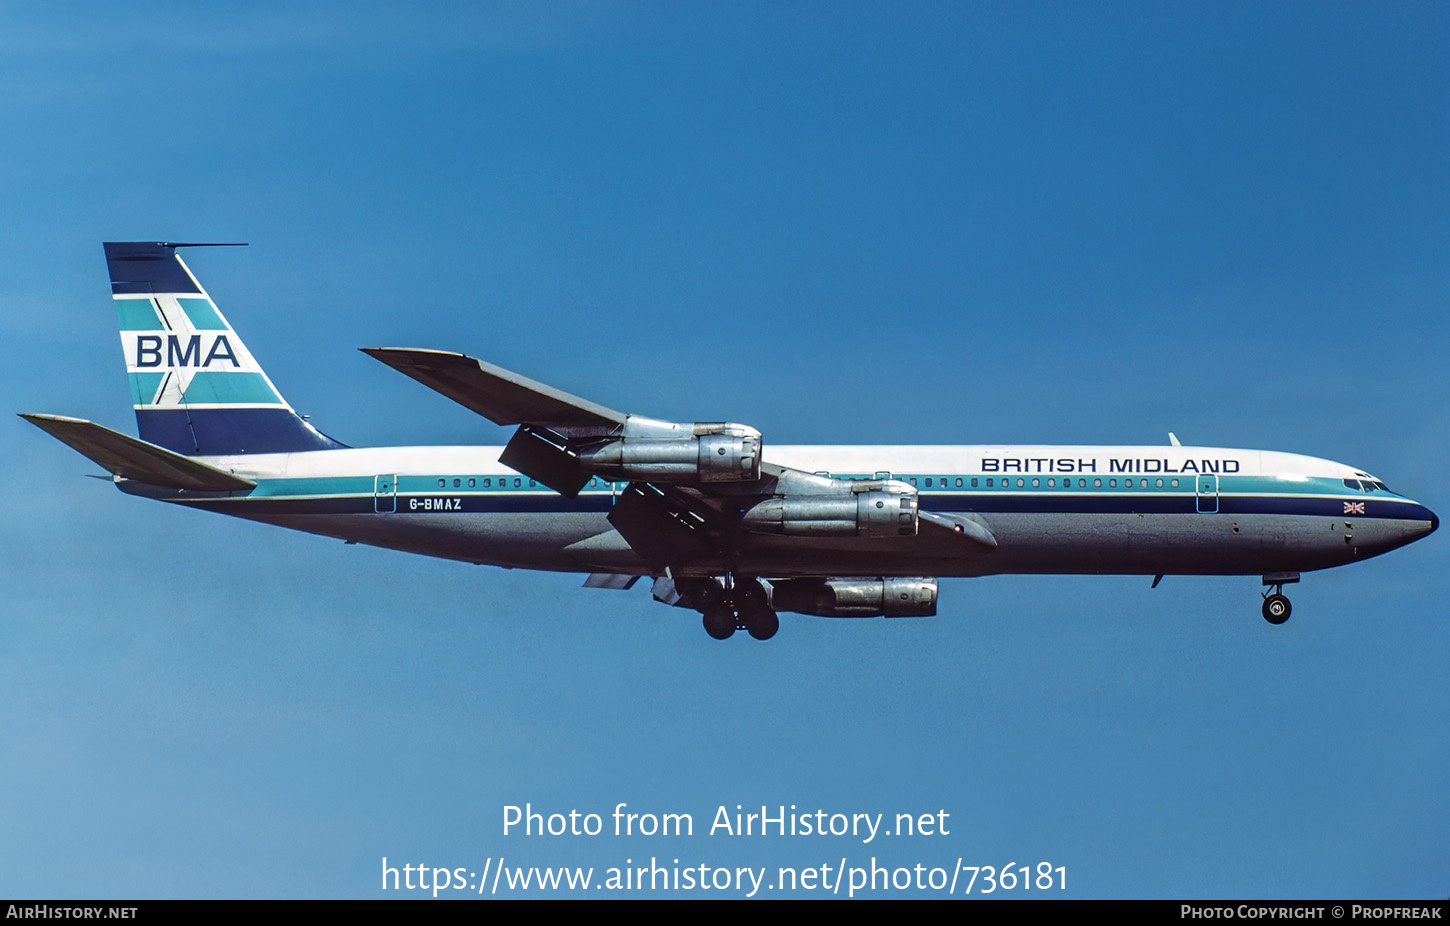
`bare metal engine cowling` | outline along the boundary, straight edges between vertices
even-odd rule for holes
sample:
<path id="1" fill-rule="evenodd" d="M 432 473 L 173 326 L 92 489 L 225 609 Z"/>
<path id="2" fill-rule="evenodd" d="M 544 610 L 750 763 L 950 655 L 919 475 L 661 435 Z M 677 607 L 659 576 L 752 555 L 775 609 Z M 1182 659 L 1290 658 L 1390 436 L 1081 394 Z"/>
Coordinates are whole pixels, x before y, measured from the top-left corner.
<path id="1" fill-rule="evenodd" d="M 718 427 L 720 433 L 703 433 L 681 438 L 661 439 L 624 437 L 578 454 L 579 463 L 586 470 L 611 478 L 667 483 L 712 483 L 757 481 L 760 477 L 760 459 L 761 441 L 758 434 L 741 432 L 747 429 L 697 424 L 695 431 Z"/>
<path id="2" fill-rule="evenodd" d="M 874 537 L 914 536 L 918 530 L 918 503 L 916 494 L 876 489 L 837 496 L 789 496 L 767 499 L 757 504 L 743 515 L 740 525 L 751 531 L 792 536 L 837 537 Z"/>
<path id="3" fill-rule="evenodd" d="M 930 577 L 911 577 L 907 578 L 844 578 L 771 580 L 770 603 L 776 610 L 828 617 L 888 617 L 935 616 L 939 581 Z"/>

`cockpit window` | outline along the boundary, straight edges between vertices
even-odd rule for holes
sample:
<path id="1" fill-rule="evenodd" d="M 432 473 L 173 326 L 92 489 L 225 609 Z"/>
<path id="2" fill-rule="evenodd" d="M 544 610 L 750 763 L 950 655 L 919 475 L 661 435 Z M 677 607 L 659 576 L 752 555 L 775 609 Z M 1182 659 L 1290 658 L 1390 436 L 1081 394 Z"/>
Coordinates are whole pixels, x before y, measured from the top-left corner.
<path id="1" fill-rule="evenodd" d="M 1372 492 L 1377 490 L 1394 493 L 1384 483 L 1378 480 L 1370 478 L 1359 480 L 1346 478 L 1342 480 L 1344 485 L 1348 488 L 1366 492 Z"/>

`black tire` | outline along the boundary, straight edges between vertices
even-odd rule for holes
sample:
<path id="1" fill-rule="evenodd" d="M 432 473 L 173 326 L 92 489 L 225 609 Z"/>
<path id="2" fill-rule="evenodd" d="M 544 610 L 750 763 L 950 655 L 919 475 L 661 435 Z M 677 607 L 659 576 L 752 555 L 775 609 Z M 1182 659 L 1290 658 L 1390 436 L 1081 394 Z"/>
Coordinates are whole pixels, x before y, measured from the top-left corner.
<path id="1" fill-rule="evenodd" d="M 723 606 L 714 606 L 703 612 L 702 621 L 705 631 L 713 638 L 719 640 L 727 639 L 734 634 L 736 627 L 736 615 L 730 608 Z"/>
<path id="2" fill-rule="evenodd" d="M 769 607 L 764 605 L 760 605 L 749 609 L 742 614 L 747 631 L 754 639 L 764 641 L 772 638 L 777 632 L 779 628 L 779 619 L 777 613 Z"/>
<path id="3" fill-rule="evenodd" d="M 1262 610 L 1265 620 L 1274 625 L 1280 625 L 1289 619 L 1293 608 L 1288 598 L 1281 594 L 1273 594 L 1265 598 Z"/>

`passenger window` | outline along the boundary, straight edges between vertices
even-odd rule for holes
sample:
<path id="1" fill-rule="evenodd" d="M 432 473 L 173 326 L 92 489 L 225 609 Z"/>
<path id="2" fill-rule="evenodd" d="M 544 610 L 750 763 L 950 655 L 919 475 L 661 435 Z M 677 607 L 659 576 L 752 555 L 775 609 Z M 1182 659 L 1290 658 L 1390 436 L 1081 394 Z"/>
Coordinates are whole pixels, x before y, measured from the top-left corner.
<path id="1" fill-rule="evenodd" d="M 441 477 L 438 481 L 438 488 L 442 488 L 446 487 L 446 480 Z"/>
<path id="2" fill-rule="evenodd" d="M 1095 478 L 1093 481 L 1094 488 L 1102 488 L 1102 480 L 1099 478 Z"/>
<path id="3" fill-rule="evenodd" d="M 933 481 L 931 477 L 927 477 L 925 480 L 925 487 L 932 487 Z"/>
<path id="4" fill-rule="evenodd" d="M 970 483 L 971 487 L 974 488 L 978 487 L 978 478 L 972 477 Z M 958 478 L 958 485 L 961 485 L 961 480 Z"/>
<path id="5" fill-rule="evenodd" d="M 468 488 L 474 488 L 476 484 L 475 478 L 470 477 L 468 481 Z"/>

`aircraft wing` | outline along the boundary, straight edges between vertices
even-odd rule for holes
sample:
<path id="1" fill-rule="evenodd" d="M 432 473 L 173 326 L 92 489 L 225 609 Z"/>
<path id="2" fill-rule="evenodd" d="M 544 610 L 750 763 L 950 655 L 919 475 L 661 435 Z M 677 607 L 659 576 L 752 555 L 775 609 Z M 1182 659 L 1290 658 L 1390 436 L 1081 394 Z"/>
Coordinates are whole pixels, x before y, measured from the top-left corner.
<path id="1" fill-rule="evenodd" d="M 595 427 L 608 430 L 625 425 L 626 415 L 461 353 L 422 349 L 386 348 L 363 348 L 362 351 L 500 425 L 528 425 L 556 430 Z"/>
<path id="2" fill-rule="evenodd" d="M 255 487 L 255 483 L 218 468 L 82 419 L 36 414 L 21 414 L 23 418 L 75 449 L 117 476 L 153 485 L 201 491 L 245 491 Z"/>
<path id="3" fill-rule="evenodd" d="M 681 425 L 622 413 L 464 354 L 424 349 L 366 348 L 362 351 L 500 425 L 519 426 L 499 460 L 568 497 L 575 497 L 593 475 L 630 480 L 640 477 L 668 482 L 691 481 L 701 462 L 725 481 L 738 481 L 738 474 L 720 473 L 731 466 L 747 468 L 750 480 L 759 478 L 758 432 L 738 425 L 712 424 Z M 728 430 L 736 444 L 754 439 L 753 449 L 721 460 L 699 448 L 726 453 L 722 446 L 731 442 Z M 650 456 L 660 452 L 665 457 L 651 461 Z"/>
<path id="4" fill-rule="evenodd" d="M 618 494 L 608 519 L 629 546 L 655 569 L 724 555 L 754 534 L 803 538 L 902 538 L 925 534 L 974 556 L 991 551 L 997 543 L 987 526 L 971 517 L 919 511 L 916 487 L 900 481 L 833 478 L 761 461 L 761 433 L 744 425 L 727 422 L 674 423 L 621 413 L 463 354 L 421 349 L 367 348 L 363 351 L 496 423 L 519 426 L 499 461 L 570 498 L 576 496 L 593 476 L 630 484 Z"/>

